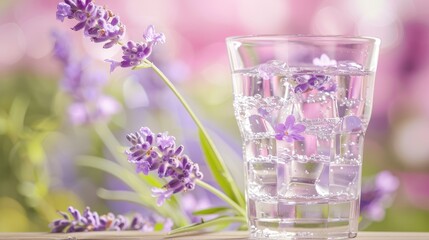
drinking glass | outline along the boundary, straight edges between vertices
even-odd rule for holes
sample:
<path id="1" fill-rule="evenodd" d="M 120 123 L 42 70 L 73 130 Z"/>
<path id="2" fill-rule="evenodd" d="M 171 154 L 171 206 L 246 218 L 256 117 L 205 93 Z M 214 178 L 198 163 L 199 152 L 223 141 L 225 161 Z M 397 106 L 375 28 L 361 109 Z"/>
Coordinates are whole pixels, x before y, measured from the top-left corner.
<path id="1" fill-rule="evenodd" d="M 364 137 L 371 115 L 375 76 L 380 40 L 368 37 L 326 36 L 289 36 L 267 35 L 265 36 L 247 36 L 231 37 L 226 40 L 232 71 L 234 99 L 233 104 L 236 118 L 243 142 L 243 153 L 245 169 L 248 222 L 252 238 L 319 238 L 338 239 L 355 237 L 358 231 Z"/>

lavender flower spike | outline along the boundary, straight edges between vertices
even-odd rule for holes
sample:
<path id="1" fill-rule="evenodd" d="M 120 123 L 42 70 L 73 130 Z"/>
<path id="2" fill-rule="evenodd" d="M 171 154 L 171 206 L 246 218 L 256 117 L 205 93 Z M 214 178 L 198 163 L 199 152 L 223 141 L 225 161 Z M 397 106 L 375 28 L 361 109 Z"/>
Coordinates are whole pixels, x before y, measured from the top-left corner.
<path id="1" fill-rule="evenodd" d="M 78 210 L 71 206 L 69 206 L 68 211 L 72 217 L 70 217 L 68 213 L 58 211 L 62 218 L 55 220 L 49 224 L 52 233 L 71 232 L 107 231 L 137 230 L 144 231 L 153 231 L 153 226 L 157 223 L 152 220 L 145 219 L 139 214 L 135 214 L 131 221 L 121 215 L 114 216 L 116 215 L 109 213 L 101 216 L 95 211 L 91 211 L 89 207 L 86 208 L 82 214 Z M 172 224 L 170 219 L 165 219 L 163 224 L 165 229 L 171 228 Z"/>
<path id="2" fill-rule="evenodd" d="M 57 233 L 62 232 L 83 232 L 94 231 L 125 230 L 126 227 L 128 227 L 128 222 L 123 216 L 119 215 L 116 217 L 111 213 L 104 215 L 100 216 L 97 212 L 93 211 L 92 212 L 88 206 L 82 214 L 76 209 L 71 206 L 67 209 L 73 218 L 72 220 L 68 214 L 63 212 L 59 212 L 63 219 L 58 219 L 53 221 L 49 226 L 51 228 L 51 232 Z"/>
<path id="3" fill-rule="evenodd" d="M 125 26 L 120 22 L 119 17 L 114 15 L 113 12 L 101 6 L 96 5 L 90 0 L 64 0 L 64 2 L 60 2 L 57 6 L 56 18 L 63 22 L 65 18 L 78 20 L 78 23 L 71 29 L 77 31 L 84 29 L 85 36 L 90 38 L 93 42 L 106 42 L 103 47 L 105 48 L 109 48 L 120 41 L 123 37 L 125 33 Z"/>
<path id="4" fill-rule="evenodd" d="M 152 51 L 152 47 L 160 43 L 165 43 L 165 38 L 164 34 L 160 33 L 155 33 L 154 26 L 150 25 L 146 30 L 144 34 L 143 33 L 144 42 L 140 42 L 128 41 L 128 43 L 122 47 L 123 52 L 122 61 L 118 61 L 107 59 L 104 61 L 111 63 L 110 72 L 114 71 L 118 66 L 125 68 L 130 67 L 134 67 L 140 64 L 148 57 L 149 57 Z"/>
<path id="5" fill-rule="evenodd" d="M 151 171 L 156 171 L 160 178 L 169 178 L 169 182 L 160 189 L 156 188 L 152 189 L 152 196 L 157 198 L 157 204 L 160 206 L 170 197 L 174 194 L 185 191 L 192 190 L 195 188 L 195 180 L 203 178 L 203 174 L 200 172 L 198 164 L 192 162 L 189 157 L 183 154 L 184 148 L 183 144 L 177 147 L 173 136 L 169 136 L 167 132 L 155 134 L 148 128 L 144 126 L 139 132 L 128 134 L 126 139 L 133 145 L 125 152 L 128 157 L 128 162 L 136 164 L 136 171 L 147 174 Z"/>

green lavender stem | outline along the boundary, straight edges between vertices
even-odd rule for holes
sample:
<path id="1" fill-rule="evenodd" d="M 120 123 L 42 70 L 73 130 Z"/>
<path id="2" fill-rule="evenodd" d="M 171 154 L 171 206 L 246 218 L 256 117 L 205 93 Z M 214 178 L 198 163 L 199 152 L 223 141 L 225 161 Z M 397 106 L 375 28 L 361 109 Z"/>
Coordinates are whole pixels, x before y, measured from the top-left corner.
<path id="1" fill-rule="evenodd" d="M 110 130 L 108 126 L 107 126 L 105 122 L 100 121 L 92 125 L 103 143 L 107 148 L 117 162 L 123 166 L 128 169 L 132 169 L 131 168 L 128 162 L 124 156 L 119 151 L 119 146 L 122 146 Z"/>

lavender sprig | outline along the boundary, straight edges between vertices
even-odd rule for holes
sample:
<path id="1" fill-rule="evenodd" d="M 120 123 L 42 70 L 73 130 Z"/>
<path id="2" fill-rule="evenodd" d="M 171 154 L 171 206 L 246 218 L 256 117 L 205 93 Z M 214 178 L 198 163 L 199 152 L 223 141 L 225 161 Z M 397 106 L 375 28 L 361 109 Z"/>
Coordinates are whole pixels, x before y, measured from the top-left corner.
<path id="1" fill-rule="evenodd" d="M 68 113 L 70 121 L 76 125 L 88 124 L 99 120 L 108 118 L 118 112 L 121 108 L 120 104 L 112 97 L 107 95 L 102 92 L 102 89 L 105 84 L 107 79 L 105 75 L 98 72 L 89 72 L 85 69 L 86 61 L 84 60 L 77 60 L 73 58 L 69 40 L 67 36 L 59 32 L 54 32 L 53 36 L 55 39 L 54 56 L 63 64 L 64 70 L 64 76 L 61 82 L 61 86 L 64 91 L 70 95 L 73 101 L 68 108 Z"/>
<path id="2" fill-rule="evenodd" d="M 101 231 L 115 231 L 130 230 L 149 231 L 153 231 L 153 227 L 156 223 L 152 220 L 143 218 L 140 214 L 135 214 L 130 222 L 126 217 L 119 215 L 115 216 L 114 214 L 110 213 L 100 216 L 96 211 L 92 211 L 87 206 L 83 213 L 71 206 L 68 209 L 69 214 L 64 212 L 58 211 L 62 218 L 55 220 L 49 224 L 52 233 L 69 232 L 78 232 Z M 172 221 L 168 219 L 164 221 L 164 231 L 170 231 L 172 226 Z"/>
<path id="3" fill-rule="evenodd" d="M 378 173 L 373 180 L 366 182 L 362 185 L 362 193 L 360 207 L 362 216 L 366 219 L 372 221 L 380 221 L 384 218 L 385 214 L 385 209 L 390 205 L 393 200 L 395 193 L 399 187 L 399 179 L 390 172 L 388 171 L 383 171 Z"/>
<path id="4" fill-rule="evenodd" d="M 108 59 L 104 61 L 111 63 L 110 72 L 114 71 L 119 65 L 124 68 L 129 67 L 134 67 L 139 65 L 152 53 L 152 49 L 154 45 L 165 43 L 165 35 L 161 33 L 156 33 L 153 25 L 149 25 L 145 32 L 143 35 L 144 42 L 139 42 L 129 41 L 126 45 L 122 47 L 123 52 L 122 61 L 116 61 Z"/>
<path id="5" fill-rule="evenodd" d="M 151 171 L 156 171 L 160 178 L 170 178 L 169 182 L 161 188 L 152 188 L 152 196 L 158 198 L 157 203 L 160 207 L 166 199 L 177 193 L 195 189 L 195 181 L 203 178 L 203 174 L 200 172 L 198 164 L 192 162 L 188 156 L 183 154 L 184 148 L 183 144 L 177 147 L 173 136 L 169 136 L 167 132 L 155 134 L 147 127 L 143 127 L 138 132 L 132 133 L 127 135 L 127 140 L 133 145 L 125 152 L 128 156 L 128 161 L 136 165 L 136 171 L 144 173 L 146 176 Z"/>
<path id="6" fill-rule="evenodd" d="M 85 36 L 90 38 L 93 42 L 108 42 L 103 45 L 104 48 L 109 48 L 120 41 L 123 37 L 125 33 L 125 26 L 120 21 L 119 16 L 115 16 L 112 11 L 101 6 L 96 5 L 90 0 L 64 0 L 64 2 L 59 3 L 57 6 L 56 18 L 63 22 L 65 18 L 78 20 L 78 23 L 71 29 L 75 31 L 84 30 Z"/>

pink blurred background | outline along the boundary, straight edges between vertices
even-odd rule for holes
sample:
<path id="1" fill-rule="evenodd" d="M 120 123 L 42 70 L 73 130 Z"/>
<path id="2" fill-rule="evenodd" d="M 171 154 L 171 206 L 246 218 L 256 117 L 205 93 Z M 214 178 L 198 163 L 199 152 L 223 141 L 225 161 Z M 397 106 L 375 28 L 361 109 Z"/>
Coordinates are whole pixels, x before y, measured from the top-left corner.
<path id="1" fill-rule="evenodd" d="M 157 30 L 166 34 L 167 43 L 155 49 L 153 55 L 167 66 L 170 76 L 196 108 L 198 114 L 204 119 L 208 119 L 221 130 L 231 133 L 238 143 L 239 134 L 233 118 L 231 78 L 225 43 L 225 38 L 229 36 L 255 34 L 304 34 L 327 35 L 365 35 L 381 38 L 382 44 L 376 80 L 374 109 L 365 144 L 364 175 L 372 175 L 385 169 L 390 170 L 400 179 L 401 185 L 395 201 L 387 212 L 385 220 L 371 225 L 369 230 L 429 231 L 429 90 L 429 1 L 421 0 L 408 1 L 404 0 L 354 1 L 329 0 L 325 1 L 299 0 L 287 1 L 227 0 L 195 0 L 173 1 L 125 0 L 121 1 L 97 0 L 97 4 L 105 5 L 116 13 L 127 27 L 127 39 L 141 40 L 141 36 L 147 25 L 154 24 Z M 8 76 L 25 71 L 60 79 L 61 74 L 59 65 L 52 57 L 53 40 L 50 33 L 55 29 L 66 30 L 74 24 L 70 21 L 60 22 L 55 19 L 57 0 L 1 0 L 0 5 L 0 81 L 8 81 Z M 69 35 L 79 44 L 78 54 L 90 56 L 100 69 L 107 72 L 109 67 L 103 60 L 112 57 L 120 58 L 120 48 L 105 50 L 75 32 L 67 31 Z M 130 70 L 120 70 L 111 75 L 113 79 L 127 78 Z"/>

